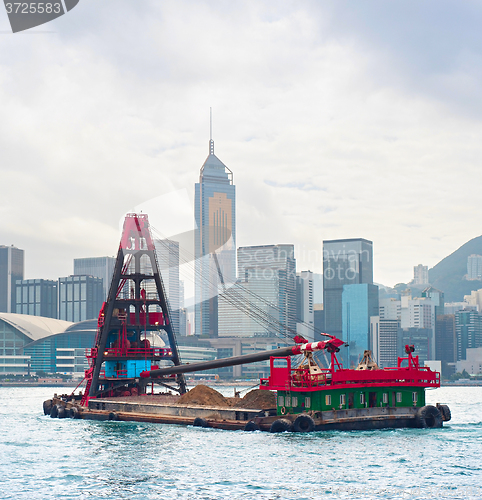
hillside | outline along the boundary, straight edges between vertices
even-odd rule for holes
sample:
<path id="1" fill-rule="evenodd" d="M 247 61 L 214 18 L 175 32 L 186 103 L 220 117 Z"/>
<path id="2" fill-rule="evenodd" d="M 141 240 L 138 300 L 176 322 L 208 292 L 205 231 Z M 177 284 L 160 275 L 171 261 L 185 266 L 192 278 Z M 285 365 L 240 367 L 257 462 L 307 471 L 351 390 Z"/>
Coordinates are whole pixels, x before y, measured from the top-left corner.
<path id="1" fill-rule="evenodd" d="M 470 294 L 472 290 L 476 290 L 482 288 L 482 281 L 468 281 L 463 278 L 467 272 L 467 257 L 472 254 L 482 255 L 482 235 L 469 241 L 429 270 L 429 282 L 436 288 L 444 292 L 446 302 L 454 302 L 463 301 L 464 295 Z"/>

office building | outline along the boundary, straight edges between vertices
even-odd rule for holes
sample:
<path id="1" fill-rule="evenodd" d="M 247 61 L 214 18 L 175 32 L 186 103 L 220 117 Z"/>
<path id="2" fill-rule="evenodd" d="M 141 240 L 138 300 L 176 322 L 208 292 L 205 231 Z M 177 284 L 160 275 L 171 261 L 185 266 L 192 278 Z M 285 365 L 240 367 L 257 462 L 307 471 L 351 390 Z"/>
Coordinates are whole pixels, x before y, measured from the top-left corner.
<path id="1" fill-rule="evenodd" d="M 102 278 L 103 282 L 103 301 L 107 300 L 108 295 L 114 269 L 116 259 L 113 257 L 96 257 L 92 258 L 82 258 L 74 259 L 74 275 L 90 275 L 98 278 Z"/>
<path id="2" fill-rule="evenodd" d="M 325 332 L 341 338 L 342 334 L 342 294 L 344 285 L 373 284 L 373 242 L 363 239 L 342 239 L 340 240 L 329 240 L 323 242 L 323 300 L 325 315 Z"/>
<path id="3" fill-rule="evenodd" d="M 17 280 L 16 285 L 16 313 L 53 318 L 58 318 L 58 281 L 39 279 L 31 279 L 29 280 Z"/>
<path id="4" fill-rule="evenodd" d="M 482 347 L 482 316 L 477 311 L 473 310 L 470 311 L 465 310 L 455 312 L 455 323 L 457 346 L 457 361 L 466 359 L 466 352 L 470 347 L 470 349 Z"/>
<path id="5" fill-rule="evenodd" d="M 314 309 L 314 284 L 313 273 L 310 271 L 303 271 L 296 274 L 296 317 L 297 321 L 296 328 L 299 335 L 311 342 L 315 340 Z"/>
<path id="6" fill-rule="evenodd" d="M 397 357 L 398 351 L 397 347 L 398 343 L 398 338 L 400 327 L 400 321 L 397 319 L 383 319 L 379 316 L 372 316 L 370 320 L 370 326 L 371 348 L 374 357 L 380 368 L 393 367 L 397 366 Z"/>
<path id="7" fill-rule="evenodd" d="M 92 319 L 97 319 L 104 300 L 104 291 L 102 278 L 82 275 L 70 275 L 72 276 L 59 278 L 59 319 L 67 321 L 76 322 Z"/>
<path id="8" fill-rule="evenodd" d="M 435 333 L 436 337 L 435 342 L 435 359 L 441 361 L 442 365 L 442 373 L 444 377 L 449 377 L 453 372 L 454 363 L 457 361 L 457 343 L 456 338 L 455 315 L 451 314 L 449 315 L 438 315 L 436 318 L 436 324 Z"/>
<path id="9" fill-rule="evenodd" d="M 15 289 L 17 280 L 24 280 L 24 250 L 11 246 L 2 246 L 0 248 L 0 312 L 5 312 L 10 313 L 15 312 L 16 306 L 16 293 Z"/>
<path id="10" fill-rule="evenodd" d="M 371 284 L 352 284 L 343 286 L 342 295 L 342 334 L 340 338 L 345 341 L 348 345 L 341 348 L 340 356 L 343 360 L 343 364 L 347 368 L 358 365 L 362 358 L 365 350 L 371 349 L 370 340 L 370 317 L 378 315 L 379 310 L 378 295 L 378 286 Z"/>
<path id="11" fill-rule="evenodd" d="M 434 354 L 432 353 L 433 339 L 433 330 L 430 328 L 422 328 L 410 327 L 408 328 L 401 328 L 399 331 L 398 352 L 398 356 L 406 357 L 405 346 L 408 345 L 414 345 L 415 349 L 415 355 L 419 357 L 420 366 L 424 366 L 425 362 L 434 359 Z"/>
<path id="12" fill-rule="evenodd" d="M 175 332 L 180 334 L 180 309 L 183 307 L 184 297 L 181 304 L 181 292 L 179 274 L 179 242 L 167 239 L 162 240 L 154 240 L 160 273 L 169 305 L 171 314 L 171 321 Z M 151 284 L 155 286 L 156 283 Z"/>
<path id="13" fill-rule="evenodd" d="M 219 336 L 266 337 L 271 337 L 279 335 L 288 335 L 292 337 L 296 332 L 296 264 L 293 245 L 266 245 L 262 246 L 240 247 L 238 251 L 238 282 L 224 292 L 219 299 Z M 264 321 L 267 317 L 269 322 Z"/>
<path id="14" fill-rule="evenodd" d="M 195 334 L 212 337 L 216 337 L 218 333 L 218 298 L 220 279 L 220 273 L 225 283 L 233 283 L 236 278 L 236 242 L 235 187 L 233 183 L 233 174 L 225 164 L 220 161 L 214 153 L 214 142 L 211 137 L 209 145 L 209 154 L 200 171 L 199 183 L 195 184 L 195 220 L 197 228 L 195 239 L 195 267 L 196 271 L 195 284 Z"/>

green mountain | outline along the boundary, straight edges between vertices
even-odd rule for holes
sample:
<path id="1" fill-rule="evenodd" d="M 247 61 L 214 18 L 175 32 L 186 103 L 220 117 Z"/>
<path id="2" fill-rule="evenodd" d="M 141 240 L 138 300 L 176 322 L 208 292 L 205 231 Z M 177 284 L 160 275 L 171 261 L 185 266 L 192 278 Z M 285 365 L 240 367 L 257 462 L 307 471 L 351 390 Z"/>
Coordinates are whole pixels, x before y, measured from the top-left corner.
<path id="1" fill-rule="evenodd" d="M 470 281 L 465 280 L 464 277 L 467 273 L 467 257 L 473 254 L 482 255 L 482 235 L 469 241 L 429 270 L 429 280 L 432 286 L 444 292 L 445 302 L 456 302 L 463 301 L 464 295 L 470 294 L 472 290 L 477 290 L 482 288 L 482 281 L 478 280 Z"/>

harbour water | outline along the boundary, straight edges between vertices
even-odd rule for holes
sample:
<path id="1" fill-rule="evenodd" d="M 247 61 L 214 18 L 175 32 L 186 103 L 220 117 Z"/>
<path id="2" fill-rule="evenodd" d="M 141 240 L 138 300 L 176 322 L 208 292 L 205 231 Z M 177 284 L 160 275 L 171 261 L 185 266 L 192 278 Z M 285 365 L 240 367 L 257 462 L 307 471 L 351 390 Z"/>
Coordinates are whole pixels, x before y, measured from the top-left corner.
<path id="1" fill-rule="evenodd" d="M 64 393 L 66 388 L 0 388 L 0 490 L 2 499 L 184 499 L 340 499 L 344 498 L 367 499 L 478 499 L 482 498 L 482 387 L 444 387 L 427 392 L 427 403 L 443 402 L 450 406 L 453 418 L 440 429 L 406 429 L 354 432 L 320 432 L 309 434 L 283 434 L 255 433 L 129 422 L 101 422 L 50 418 L 43 415 L 41 403 L 55 392 Z M 223 393 L 230 396 L 234 389 L 226 388 Z"/>

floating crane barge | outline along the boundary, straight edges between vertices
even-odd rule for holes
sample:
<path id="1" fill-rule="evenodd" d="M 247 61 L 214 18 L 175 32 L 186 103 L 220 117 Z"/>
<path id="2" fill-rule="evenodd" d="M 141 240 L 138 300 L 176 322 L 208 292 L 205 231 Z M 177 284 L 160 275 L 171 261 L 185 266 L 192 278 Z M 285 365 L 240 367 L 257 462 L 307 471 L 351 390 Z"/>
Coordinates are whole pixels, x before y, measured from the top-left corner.
<path id="1" fill-rule="evenodd" d="M 57 396 L 44 402 L 44 413 L 54 418 L 131 421 L 192 425 L 234 430 L 281 432 L 285 431 L 306 432 L 322 430 L 356 430 L 407 427 L 440 427 L 451 418 L 449 407 L 440 403 L 435 406 L 425 405 L 425 389 L 440 387 L 440 374 L 420 365 L 413 346 L 405 346 L 407 356 L 398 358 L 397 367 L 380 369 L 372 359 L 370 351 L 366 351 L 363 359 L 356 369 L 344 369 L 335 356 L 345 342 L 325 333 L 327 340 L 310 343 L 300 337 L 295 337 L 296 345 L 276 350 L 192 364 L 181 364 L 169 311 L 146 214 L 128 214 L 126 218 L 109 295 L 100 312 L 95 346 L 87 352 L 89 367 L 85 374 L 86 388 L 82 395 Z M 240 408 L 227 405 L 199 405 L 180 402 L 180 396 L 186 393 L 185 373 L 255 362 L 270 359 L 270 377 L 260 380 L 259 390 L 273 392 L 276 397 L 271 407 Z M 320 368 L 312 353 L 323 350 L 330 354 L 330 368 Z M 168 347 L 157 347 L 150 343 L 160 331 L 168 337 Z M 302 363 L 292 367 L 291 356 L 303 355 Z M 170 389 L 169 393 L 155 394 L 154 386 Z"/>

